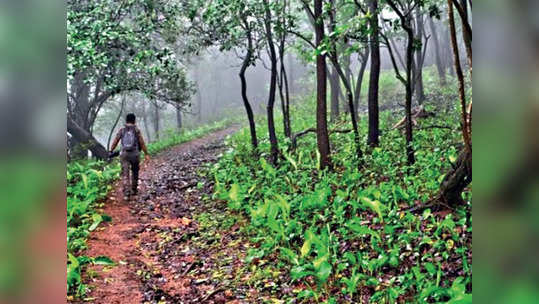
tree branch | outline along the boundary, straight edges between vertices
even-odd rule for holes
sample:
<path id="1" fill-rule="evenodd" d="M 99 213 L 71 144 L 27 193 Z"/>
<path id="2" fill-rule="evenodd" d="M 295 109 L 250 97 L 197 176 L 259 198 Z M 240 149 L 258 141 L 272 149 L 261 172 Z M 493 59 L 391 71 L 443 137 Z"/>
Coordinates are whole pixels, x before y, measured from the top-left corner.
<path id="1" fill-rule="evenodd" d="M 309 128 L 291 135 L 291 149 L 295 149 L 297 146 L 297 139 L 308 134 L 309 133 L 316 133 L 316 129 L 314 128 Z M 348 133 L 353 131 L 353 129 L 333 129 L 335 130 L 331 130 L 328 132 L 329 134 L 334 133 Z"/>
<path id="2" fill-rule="evenodd" d="M 292 30 L 288 30 L 288 32 L 295 35 L 300 38 L 306 42 L 314 49 L 316 49 L 316 45 L 311 41 L 305 37 L 305 36 L 298 32 Z"/>
<path id="3" fill-rule="evenodd" d="M 400 73 L 397 64 L 395 60 L 395 56 L 394 55 L 390 44 L 388 38 L 384 34 L 380 32 L 380 34 L 382 37 L 386 42 L 390 57 L 391 61 L 395 71 L 397 79 L 398 79 L 404 84 L 406 84 L 406 81 Z"/>

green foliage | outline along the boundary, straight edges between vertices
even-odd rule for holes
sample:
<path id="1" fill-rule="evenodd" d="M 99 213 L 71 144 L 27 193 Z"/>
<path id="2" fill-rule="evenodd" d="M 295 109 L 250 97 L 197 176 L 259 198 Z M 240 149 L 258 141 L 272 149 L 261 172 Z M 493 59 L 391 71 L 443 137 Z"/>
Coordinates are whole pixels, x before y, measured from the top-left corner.
<path id="1" fill-rule="evenodd" d="M 472 297 L 465 291 L 471 280 L 471 268 L 463 259 L 455 267 L 461 267 L 465 277 L 458 279 L 442 271 L 441 264 L 454 262 L 470 251 L 470 239 L 461 239 L 456 231 L 463 231 L 472 224 L 466 220 L 467 206 L 461 206 L 455 214 L 442 218 L 434 215 L 428 210 L 422 215 L 408 214 L 401 209 L 426 201 L 436 193 L 443 175 L 449 165 L 448 159 L 456 153 L 455 143 L 459 141 L 459 133 L 448 129 L 427 128 L 415 130 L 416 165 L 407 167 L 404 136 L 397 130 L 384 131 L 379 148 L 370 149 L 365 157 L 366 168 L 359 170 L 355 159 L 349 156 L 354 154 L 353 134 L 332 134 L 334 170 L 321 172 L 317 169 L 316 136 L 305 136 L 301 138 L 295 151 L 290 151 L 283 145 L 283 159 L 276 168 L 266 161 L 269 144 L 267 138 L 260 141 L 261 158 L 255 159 L 248 148 L 250 137 L 247 129 L 240 130 L 229 142 L 230 148 L 213 168 L 216 183 L 214 196 L 227 201 L 229 207 L 245 214 L 251 219 L 248 232 L 258 247 L 248 253 L 247 263 L 277 252 L 284 269 L 289 269 L 290 280 L 310 286 L 309 282 L 317 282 L 316 288 L 302 290 L 297 297 L 320 299 L 330 297 L 337 289 L 357 300 L 359 287 L 366 286 L 373 289 L 371 302 L 392 303 L 404 297 L 412 302 L 458 301 Z M 294 108 L 293 130 L 302 130 L 315 125 L 311 99 Z M 442 113 L 441 109 L 436 117 L 422 120 L 421 124 L 458 125 L 458 112 Z M 400 117 L 384 110 L 381 114 L 381 129 L 388 130 Z M 257 129 L 258 134 L 267 134 L 267 127 L 262 122 Z M 366 134 L 366 119 L 361 119 L 360 134 Z M 348 122 L 340 121 L 339 128 L 348 128 Z M 280 141 L 287 142 L 282 133 L 278 133 Z M 427 105 L 427 110 L 434 110 L 432 105 Z"/>
<path id="2" fill-rule="evenodd" d="M 81 266 L 85 265 L 93 260 L 83 256 L 75 256 L 82 250 L 86 248 L 86 239 L 91 231 L 95 230 L 99 224 L 110 219 L 110 217 L 97 213 L 95 209 L 99 203 L 98 202 L 103 199 L 111 188 L 111 184 L 119 175 L 120 167 L 117 162 L 108 165 L 100 161 L 88 161 L 82 162 L 69 163 L 67 169 L 67 250 L 68 254 L 67 279 L 68 294 L 84 295 L 85 291 L 85 287 L 81 281 Z M 95 260 L 99 263 L 103 261 L 103 258 Z"/>
<path id="3" fill-rule="evenodd" d="M 69 83 L 68 90 L 71 99 L 70 115 L 81 115 L 73 110 L 84 97 L 79 96 L 80 87 L 84 85 L 96 87 L 94 93 L 100 97 L 91 104 L 91 110 L 98 111 L 107 98 L 121 92 L 133 90 L 146 94 L 149 98 L 172 103 L 180 106 L 184 106 L 194 90 L 192 85 L 187 79 L 179 57 L 174 51 L 176 39 L 181 36 L 179 32 L 182 28 L 180 17 L 181 9 L 178 3 L 163 0 L 141 1 L 67 1 L 67 75 Z"/>

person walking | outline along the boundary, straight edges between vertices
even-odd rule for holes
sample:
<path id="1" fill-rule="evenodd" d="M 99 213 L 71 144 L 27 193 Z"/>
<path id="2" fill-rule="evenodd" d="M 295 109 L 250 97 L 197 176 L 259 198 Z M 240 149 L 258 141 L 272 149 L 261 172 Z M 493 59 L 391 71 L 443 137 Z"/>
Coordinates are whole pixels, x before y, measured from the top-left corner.
<path id="1" fill-rule="evenodd" d="M 129 200 L 130 195 L 135 196 L 138 192 L 138 180 L 140 164 L 140 151 L 143 150 L 145 161 L 149 160 L 149 154 L 145 143 L 140 131 L 136 125 L 136 116 L 132 113 L 126 114 L 126 122 L 124 127 L 119 130 L 112 144 L 110 153 L 112 154 L 119 142 L 121 142 L 120 160 L 121 162 L 121 175 L 123 191 L 123 197 L 125 201 Z"/>

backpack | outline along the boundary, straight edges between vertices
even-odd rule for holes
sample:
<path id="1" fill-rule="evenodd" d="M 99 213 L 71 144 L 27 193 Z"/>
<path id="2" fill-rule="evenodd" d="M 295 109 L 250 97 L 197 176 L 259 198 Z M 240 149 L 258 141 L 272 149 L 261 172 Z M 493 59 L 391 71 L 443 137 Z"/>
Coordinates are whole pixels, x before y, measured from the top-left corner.
<path id="1" fill-rule="evenodd" d="M 132 151 L 138 150 L 138 139 L 136 129 L 133 125 L 133 127 L 129 126 L 126 126 L 123 131 L 122 134 L 121 140 L 122 150 L 131 152 Z"/>

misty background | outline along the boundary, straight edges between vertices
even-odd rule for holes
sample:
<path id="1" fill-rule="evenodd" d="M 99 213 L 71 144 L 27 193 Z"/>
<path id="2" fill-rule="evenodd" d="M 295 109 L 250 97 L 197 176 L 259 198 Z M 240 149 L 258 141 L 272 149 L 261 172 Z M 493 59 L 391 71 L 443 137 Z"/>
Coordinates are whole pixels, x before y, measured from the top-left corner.
<path id="1" fill-rule="evenodd" d="M 158 100 L 150 100 L 140 93 L 131 92 L 118 95 L 105 104 L 99 113 L 93 131 L 95 138 L 108 149 L 116 133 L 123 126 L 126 113 L 136 113 L 137 123 L 147 142 L 153 142 L 172 132 L 191 129 L 198 126 L 232 117 L 239 117 L 247 121 L 241 96 L 240 79 L 238 75 L 242 61 L 239 54 L 234 51 L 223 52 L 215 47 L 210 47 L 198 56 L 181 59 L 187 71 L 188 79 L 193 83 L 195 91 L 189 102 L 188 106 L 178 111 L 174 106 Z M 315 67 L 314 62 L 307 62 L 294 50 L 287 52 L 285 63 L 289 80 L 291 103 L 296 103 L 314 93 Z M 256 115 L 265 115 L 270 76 L 268 55 L 262 52 L 260 59 L 246 71 L 247 94 Z M 450 75 L 454 75 L 452 67 L 453 63 L 449 39 L 449 34 L 445 20 L 435 20 L 433 25 L 438 33 L 440 56 Z M 424 68 L 435 66 L 435 47 L 432 37 L 432 29 L 426 25 L 425 30 L 427 39 Z M 382 73 L 390 73 L 393 79 L 394 71 L 387 48 L 382 43 L 380 52 Z M 395 48 L 396 56 L 404 58 L 405 52 L 404 37 L 392 37 Z M 359 56 L 355 53 L 350 56 L 351 76 L 354 84 L 360 64 Z M 360 112 L 366 111 L 366 89 L 362 89 L 359 107 Z M 366 88 L 369 80 L 368 76 L 370 63 L 369 61 L 361 86 Z M 394 90 L 401 93 L 396 95 L 404 97 L 404 87 L 395 81 Z M 466 64 L 463 41 L 458 41 L 461 50 L 462 63 Z M 346 110 L 345 98 L 342 93 L 340 97 L 341 108 Z M 403 100 L 395 100 L 393 104 L 404 104 Z M 388 100 L 380 99 L 381 107 Z M 403 69 L 401 63 L 397 62 L 399 68 Z M 280 102 L 279 95 L 276 102 Z M 328 104 L 330 98 L 328 93 Z"/>

